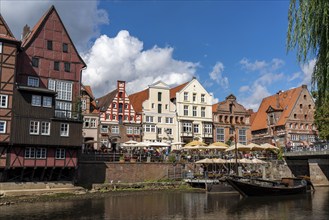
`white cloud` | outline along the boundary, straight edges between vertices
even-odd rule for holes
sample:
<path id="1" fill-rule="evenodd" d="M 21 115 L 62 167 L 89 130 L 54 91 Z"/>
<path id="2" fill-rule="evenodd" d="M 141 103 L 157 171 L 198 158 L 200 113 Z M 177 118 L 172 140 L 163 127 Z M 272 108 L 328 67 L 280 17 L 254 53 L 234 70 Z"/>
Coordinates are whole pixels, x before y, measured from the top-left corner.
<path id="1" fill-rule="evenodd" d="M 210 78 L 216 82 L 218 84 L 224 89 L 227 89 L 229 85 L 229 82 L 227 77 L 223 77 L 224 66 L 223 63 L 219 62 L 217 62 L 213 68 L 212 72 L 210 73 L 209 74 Z"/>
<path id="2" fill-rule="evenodd" d="M 248 86 L 242 86 L 239 88 L 239 92 L 245 92 L 249 90 L 251 88 Z"/>
<path id="3" fill-rule="evenodd" d="M 299 79 L 301 76 L 301 72 L 296 72 L 292 74 L 293 75 L 288 78 L 288 82 L 294 81 L 295 79 Z"/>
<path id="4" fill-rule="evenodd" d="M 100 36 L 88 52 L 81 55 L 87 65 L 87 69 L 83 71 L 83 84 L 91 85 L 96 97 L 103 95 L 116 88 L 116 80 L 123 80 L 127 82 L 127 92 L 131 94 L 146 88 L 149 85 L 159 80 L 163 81 L 168 85 L 172 86 L 184 83 L 190 80 L 195 74 L 199 63 L 186 62 L 173 59 L 173 48 L 170 47 L 162 48 L 155 46 L 151 49 L 143 51 L 143 42 L 136 38 L 130 35 L 128 31 L 122 30 L 113 39 L 105 35 Z"/>
<path id="5" fill-rule="evenodd" d="M 66 28 L 75 45 L 77 46 L 78 50 L 83 50 L 87 48 L 91 39 L 99 36 L 99 26 L 103 24 L 109 24 L 109 19 L 106 11 L 98 8 L 98 1 L 69 1 L 47 0 L 41 1 L 1 1 L 1 13 L 16 38 L 20 40 L 23 27 L 27 24 L 32 28 L 47 10 L 53 5 L 54 5 Z"/>
<path id="6" fill-rule="evenodd" d="M 252 109 L 255 111 L 257 111 L 262 100 L 264 98 L 271 95 L 268 91 L 266 87 L 260 84 L 258 84 L 254 83 L 253 86 L 250 87 L 249 90 L 251 94 L 247 97 L 240 99 L 240 103 L 246 108 L 248 109 Z"/>
<path id="7" fill-rule="evenodd" d="M 269 72 L 274 71 L 281 68 L 285 63 L 283 60 L 277 58 L 273 58 L 270 62 L 263 61 L 259 61 L 257 60 L 253 62 L 251 62 L 248 60 L 250 59 L 244 58 L 239 62 L 243 69 L 249 72 L 253 72 L 258 71 L 263 74 Z"/>
<path id="8" fill-rule="evenodd" d="M 302 74 L 303 74 L 302 76 L 302 80 L 301 84 L 309 85 L 308 86 L 310 89 L 311 85 L 312 75 L 314 68 L 314 67 L 316 63 L 316 59 L 312 59 L 312 60 L 307 63 L 306 63 L 301 66 Z"/>

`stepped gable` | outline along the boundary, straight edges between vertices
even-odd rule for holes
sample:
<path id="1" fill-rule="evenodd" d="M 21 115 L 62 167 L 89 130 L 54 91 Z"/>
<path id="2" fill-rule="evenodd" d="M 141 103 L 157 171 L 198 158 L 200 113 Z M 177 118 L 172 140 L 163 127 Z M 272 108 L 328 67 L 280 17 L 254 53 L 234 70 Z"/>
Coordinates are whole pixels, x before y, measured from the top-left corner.
<path id="1" fill-rule="evenodd" d="M 100 111 L 106 111 L 111 103 L 112 103 L 113 99 L 116 97 L 118 90 L 116 89 L 111 92 L 97 99 L 96 98 L 97 107 L 99 110 Z"/>
<path id="2" fill-rule="evenodd" d="M 274 95 L 267 97 L 263 99 L 259 108 L 255 116 L 250 130 L 254 131 L 263 129 L 267 129 L 267 111 L 271 108 L 274 110 L 278 111 L 282 111 L 280 118 L 276 126 L 280 126 L 285 125 L 287 119 L 291 113 L 299 96 L 300 95 L 303 88 L 301 85 L 300 87 L 299 87 L 282 92 L 282 91 Z"/>
<path id="3" fill-rule="evenodd" d="M 149 98 L 149 89 L 145 89 L 145 90 L 129 95 L 128 97 L 130 101 L 130 102 L 134 109 L 136 113 L 141 113 L 143 109 L 142 110 L 142 106 L 143 102 Z"/>

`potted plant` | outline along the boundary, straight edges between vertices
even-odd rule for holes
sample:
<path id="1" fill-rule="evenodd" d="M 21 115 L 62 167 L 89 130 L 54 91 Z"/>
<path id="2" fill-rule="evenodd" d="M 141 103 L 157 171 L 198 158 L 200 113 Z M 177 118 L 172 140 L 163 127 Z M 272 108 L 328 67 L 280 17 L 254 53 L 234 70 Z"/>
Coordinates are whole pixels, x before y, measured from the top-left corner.
<path id="1" fill-rule="evenodd" d="M 124 161 L 125 163 L 124 157 L 122 154 L 119 159 L 119 162 L 123 163 Z"/>

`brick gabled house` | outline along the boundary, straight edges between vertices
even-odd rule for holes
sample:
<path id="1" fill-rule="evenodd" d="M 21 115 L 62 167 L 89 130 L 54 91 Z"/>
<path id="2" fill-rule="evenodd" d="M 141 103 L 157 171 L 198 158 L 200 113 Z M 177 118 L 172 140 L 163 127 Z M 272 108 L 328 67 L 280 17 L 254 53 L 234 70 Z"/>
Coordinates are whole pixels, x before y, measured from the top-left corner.
<path id="1" fill-rule="evenodd" d="M 303 85 L 299 87 L 285 91 L 280 91 L 274 95 L 267 97 L 263 99 L 255 116 L 251 127 L 253 139 L 253 142 L 261 144 L 262 143 L 269 143 L 274 144 L 280 147 L 289 147 L 301 145 L 308 145 L 315 141 L 318 134 L 316 127 L 314 124 L 314 118 L 315 106 L 314 101 L 309 92 L 306 85 Z"/>
<path id="2" fill-rule="evenodd" d="M 82 143 L 82 119 L 79 107 L 81 82 L 81 70 L 87 66 L 79 55 L 61 19 L 53 5 L 41 18 L 31 30 L 28 26 L 24 26 L 21 48 L 17 56 L 17 67 L 15 83 L 13 108 L 15 109 L 12 125 L 15 131 L 11 136 L 11 147 L 8 153 L 5 175 L 6 181 L 63 180 L 73 180 L 76 172 L 78 156 Z"/>
<path id="3" fill-rule="evenodd" d="M 217 141 L 226 143 L 229 139 L 233 139 L 236 131 L 238 142 L 239 143 L 247 145 L 246 144 L 250 143 L 251 139 L 251 128 L 250 130 L 251 125 L 250 121 L 251 111 L 247 109 L 236 101 L 236 97 L 232 94 L 226 97 L 225 101 L 217 103 L 213 105 L 213 113 L 214 135 L 214 142 L 218 142 Z"/>
<path id="4" fill-rule="evenodd" d="M 140 141 L 141 139 L 140 127 L 141 123 L 141 115 L 137 114 L 126 92 L 126 85 L 125 81 L 117 81 L 117 88 L 104 96 L 96 99 L 97 107 L 99 110 L 100 124 L 99 139 L 101 143 L 101 148 L 111 148 L 112 152 L 118 150 L 119 146 L 126 141 L 131 140 Z"/>
<path id="5" fill-rule="evenodd" d="M 20 47 L 20 42 L 16 40 L 10 29 L 6 23 L 4 19 L 0 13 L 0 182 L 5 178 L 4 173 L 7 166 L 7 159 L 10 146 L 12 140 L 11 135 L 14 131 L 12 127 L 13 107 L 13 97 L 15 80 L 16 64 L 17 53 Z"/>

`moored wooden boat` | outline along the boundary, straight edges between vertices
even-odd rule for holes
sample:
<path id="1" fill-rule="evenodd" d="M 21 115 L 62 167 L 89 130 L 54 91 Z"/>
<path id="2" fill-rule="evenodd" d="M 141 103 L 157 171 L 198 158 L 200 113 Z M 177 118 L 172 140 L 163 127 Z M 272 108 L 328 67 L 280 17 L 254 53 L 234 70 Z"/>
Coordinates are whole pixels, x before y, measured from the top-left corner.
<path id="1" fill-rule="evenodd" d="M 226 179 L 227 182 L 242 195 L 246 197 L 251 196 L 271 196 L 290 195 L 295 194 L 306 193 L 309 186 L 312 186 L 312 183 L 302 178 L 282 178 L 281 180 L 275 181 L 265 180 L 261 179 L 247 178 L 235 176 L 228 176 Z"/>

